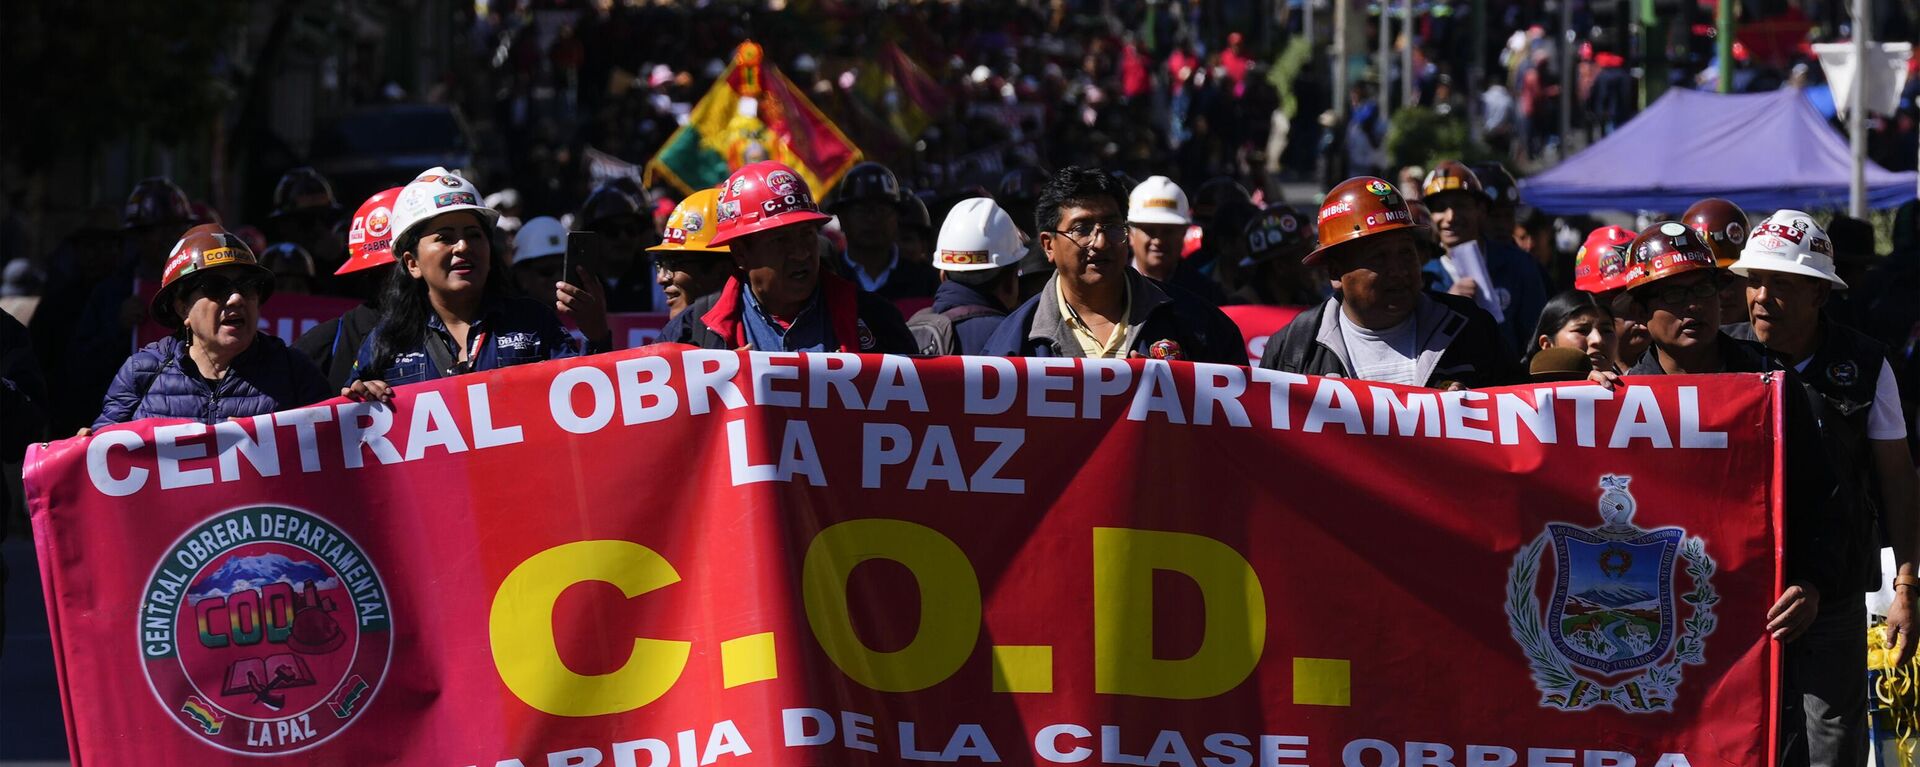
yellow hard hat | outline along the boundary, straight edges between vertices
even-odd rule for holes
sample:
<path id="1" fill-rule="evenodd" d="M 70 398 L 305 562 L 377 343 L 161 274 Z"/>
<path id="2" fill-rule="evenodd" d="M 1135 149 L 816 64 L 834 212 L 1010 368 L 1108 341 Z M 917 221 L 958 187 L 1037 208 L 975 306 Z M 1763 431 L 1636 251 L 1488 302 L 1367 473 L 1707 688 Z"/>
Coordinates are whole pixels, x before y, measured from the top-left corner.
<path id="1" fill-rule="evenodd" d="M 730 253 L 730 248 L 726 246 L 715 246 L 711 244 L 716 231 L 716 211 L 719 189 L 704 189 L 695 192 L 680 202 L 666 221 L 660 244 L 647 248 L 651 252 L 686 251 L 721 253 Z"/>

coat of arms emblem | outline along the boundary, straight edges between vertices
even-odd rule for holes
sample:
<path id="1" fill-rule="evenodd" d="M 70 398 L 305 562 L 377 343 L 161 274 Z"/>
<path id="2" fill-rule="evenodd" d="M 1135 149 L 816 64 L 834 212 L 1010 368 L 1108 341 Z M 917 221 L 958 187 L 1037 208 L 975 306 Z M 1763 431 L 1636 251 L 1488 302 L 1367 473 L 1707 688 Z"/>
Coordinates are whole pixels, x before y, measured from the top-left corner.
<path id="1" fill-rule="evenodd" d="M 1648 530 L 1634 525 L 1635 501 L 1629 490 L 1630 477 L 1607 475 L 1600 479 L 1599 526 L 1588 528 L 1556 521 L 1519 552 L 1510 571 L 1506 609 L 1512 634 L 1527 656 L 1543 707 L 1577 711 L 1609 705 L 1631 713 L 1671 711 L 1681 683 L 1683 666 L 1704 663 L 1705 639 L 1717 625 L 1713 610 L 1719 598 L 1709 582 L 1716 565 L 1706 553 L 1704 541 L 1675 526 Z M 1552 559 L 1552 593 L 1544 607 L 1536 598 L 1542 559 Z M 1676 586 L 1676 566 L 1681 566 L 1692 588 L 1683 591 Z"/>

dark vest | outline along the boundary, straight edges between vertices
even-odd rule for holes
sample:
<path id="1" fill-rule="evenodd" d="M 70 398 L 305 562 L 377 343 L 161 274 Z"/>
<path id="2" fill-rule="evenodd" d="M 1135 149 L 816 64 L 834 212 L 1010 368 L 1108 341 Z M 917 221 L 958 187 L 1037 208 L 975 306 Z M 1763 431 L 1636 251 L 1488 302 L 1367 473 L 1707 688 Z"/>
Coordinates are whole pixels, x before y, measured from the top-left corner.
<path id="1" fill-rule="evenodd" d="M 1823 446 L 1831 458 L 1840 487 L 1835 490 L 1855 506 L 1849 531 L 1849 572 L 1857 574 L 1858 585 L 1867 592 L 1880 588 L 1879 552 L 1884 530 L 1877 477 L 1868 436 L 1868 424 L 1880 370 L 1886 358 L 1886 348 L 1876 340 L 1827 318 L 1823 318 L 1822 341 L 1800 377 L 1819 425 Z M 1750 325 L 1743 323 L 1723 328 L 1729 335 L 1757 341 Z M 1774 361 L 1781 367 L 1789 367 L 1784 361 Z"/>

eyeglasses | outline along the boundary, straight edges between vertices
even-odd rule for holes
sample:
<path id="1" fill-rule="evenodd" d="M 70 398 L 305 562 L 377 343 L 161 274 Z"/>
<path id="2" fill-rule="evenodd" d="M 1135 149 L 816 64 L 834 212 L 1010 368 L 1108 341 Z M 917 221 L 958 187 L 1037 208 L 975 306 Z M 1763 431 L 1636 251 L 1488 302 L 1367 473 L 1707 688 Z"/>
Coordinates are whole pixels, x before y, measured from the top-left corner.
<path id="1" fill-rule="evenodd" d="M 1055 234 L 1065 235 L 1078 246 L 1084 248 L 1089 246 L 1096 233 L 1104 235 L 1108 243 L 1127 239 L 1130 235 L 1131 227 L 1126 221 L 1113 221 L 1098 223 L 1083 221 L 1065 230 L 1054 230 Z"/>
<path id="2" fill-rule="evenodd" d="M 1706 299 L 1716 297 L 1720 289 L 1720 281 L 1713 279 L 1704 279 L 1689 285 L 1679 285 L 1648 289 L 1641 292 L 1642 298 L 1653 303 L 1668 306 L 1679 306 L 1691 299 Z"/>
<path id="3" fill-rule="evenodd" d="M 192 294 L 198 294 L 217 301 L 223 301 L 236 292 L 244 297 L 255 299 L 260 298 L 271 283 L 267 279 L 256 276 L 248 276 L 235 279 L 219 275 L 207 275 L 199 278 L 192 287 Z"/>

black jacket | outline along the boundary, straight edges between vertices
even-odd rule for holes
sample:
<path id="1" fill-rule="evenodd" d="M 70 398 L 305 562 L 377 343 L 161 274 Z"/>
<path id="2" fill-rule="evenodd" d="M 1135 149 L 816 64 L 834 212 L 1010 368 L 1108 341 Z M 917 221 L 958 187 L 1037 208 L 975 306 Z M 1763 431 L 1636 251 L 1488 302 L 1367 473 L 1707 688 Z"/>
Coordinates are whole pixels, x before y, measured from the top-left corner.
<path id="1" fill-rule="evenodd" d="M 1876 591 L 1880 588 L 1881 505 L 1874 458 L 1867 430 L 1880 370 L 1887 364 L 1886 348 L 1876 340 L 1828 318 L 1822 318 L 1821 343 L 1799 376 L 1821 436 L 1823 454 L 1831 460 L 1837 485 L 1834 508 L 1843 510 L 1846 523 L 1846 571 L 1861 591 Z M 1757 338 L 1748 322 L 1722 327 L 1727 335 L 1757 344 Z M 1790 368 L 1786 361 L 1768 354 L 1773 370 Z"/>
<path id="2" fill-rule="evenodd" d="M 1492 317 L 1470 299 L 1424 291 L 1414 310 L 1419 350 L 1417 368 L 1423 374 L 1426 387 L 1443 388 L 1454 381 L 1473 389 L 1521 382 L 1518 368 L 1505 352 L 1505 344 Z M 1353 377 L 1351 365 L 1338 324 L 1343 319 L 1338 295 L 1302 313 L 1269 338 L 1259 366 L 1263 368 L 1307 375 Z"/>
<path id="3" fill-rule="evenodd" d="M 365 339 L 377 325 L 382 315 L 369 303 L 364 303 L 350 310 L 342 316 L 317 325 L 294 341 L 293 347 L 308 356 L 326 377 L 333 388 L 344 388 L 350 383 L 354 364 L 359 350 Z"/>
<path id="4" fill-rule="evenodd" d="M 1859 598 L 1848 558 L 1849 533 L 1857 510 L 1850 505 L 1827 454 L 1810 399 L 1798 374 L 1773 362 L 1757 343 L 1739 340 L 1721 332 L 1716 345 L 1721 356 L 1723 373 L 1771 373 L 1785 376 L 1783 461 L 1784 467 L 1785 521 L 1783 563 L 1786 579 L 1810 582 L 1825 599 Z M 1667 375 L 1659 362 L 1656 349 L 1651 349 L 1627 372 L 1626 376 Z"/>
<path id="5" fill-rule="evenodd" d="M 1127 320 L 1128 350 L 1144 356 L 1244 366 L 1247 356 L 1245 342 L 1237 325 L 1218 308 L 1184 290 L 1153 280 L 1129 268 L 1126 272 L 1132 294 L 1131 310 Z M 1007 317 L 990 337 L 983 354 L 1016 357 L 1081 357 L 1085 354 L 1058 310 L 1057 274 L 1036 294 Z"/>

